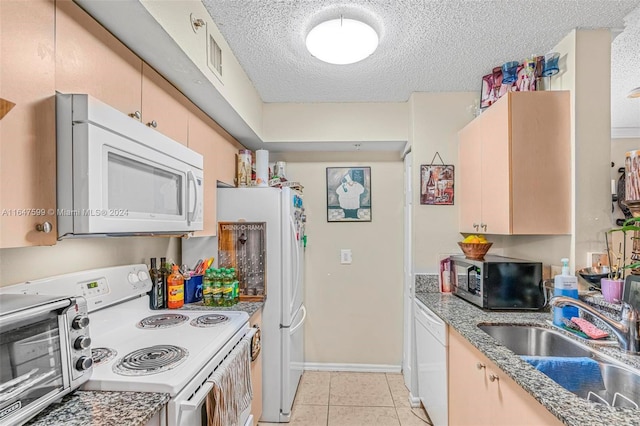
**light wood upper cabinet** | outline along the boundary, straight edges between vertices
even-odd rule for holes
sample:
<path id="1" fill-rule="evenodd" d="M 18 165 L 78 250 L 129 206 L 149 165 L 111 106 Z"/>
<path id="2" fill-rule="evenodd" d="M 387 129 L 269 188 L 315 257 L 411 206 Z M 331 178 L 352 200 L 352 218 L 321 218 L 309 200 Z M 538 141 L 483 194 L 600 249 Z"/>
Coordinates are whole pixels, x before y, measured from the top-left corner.
<path id="1" fill-rule="evenodd" d="M 189 108 L 188 133 L 188 147 L 204 156 L 204 229 L 195 233 L 195 236 L 215 236 L 217 232 L 217 218 L 216 214 L 217 206 L 217 187 L 219 182 L 234 186 L 236 155 L 238 149 L 244 148 L 239 143 L 213 120 L 192 104 Z"/>
<path id="2" fill-rule="evenodd" d="M 514 235 L 551 234 L 566 234 L 570 232 L 570 204 L 571 182 L 569 92 L 547 91 L 543 92 L 510 92 L 459 132 L 458 185 L 460 205 L 459 232 Z"/>
<path id="3" fill-rule="evenodd" d="M 71 0 L 56 0 L 56 90 L 63 93 L 86 93 L 115 108 L 128 115 L 141 111 L 142 73 L 142 60 Z"/>
<path id="4" fill-rule="evenodd" d="M 0 23 L 2 42 L 0 46 L 0 98 L 16 104 L 0 121 L 0 248 L 55 244 L 56 238 L 55 129 L 55 60 L 54 56 L 55 6 L 53 0 L 1 0 L 0 5 Z M 52 226 L 49 233 L 36 231 L 36 226 L 48 222 Z"/>
<path id="5" fill-rule="evenodd" d="M 188 134 L 188 119 L 189 115 L 188 106 L 190 102 L 184 95 L 147 64 L 143 62 L 142 67 L 142 100 L 141 121 L 148 126 L 152 127 L 166 136 L 187 146 Z"/>
<path id="6" fill-rule="evenodd" d="M 563 423 L 553 415 L 457 332 L 449 327 L 449 346 L 448 363 L 450 367 L 449 374 L 449 424 L 457 426 L 550 426 L 559 425 Z"/>

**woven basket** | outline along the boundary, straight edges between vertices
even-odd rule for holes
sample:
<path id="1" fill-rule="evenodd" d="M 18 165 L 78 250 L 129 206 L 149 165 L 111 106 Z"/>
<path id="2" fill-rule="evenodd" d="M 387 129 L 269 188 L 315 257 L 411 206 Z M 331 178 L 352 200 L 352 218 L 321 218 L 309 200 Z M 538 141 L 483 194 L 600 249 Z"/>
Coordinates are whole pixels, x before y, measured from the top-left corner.
<path id="1" fill-rule="evenodd" d="M 478 260 L 482 260 L 492 245 L 494 243 L 468 243 L 458 242 L 458 244 L 465 255 L 468 259 Z"/>

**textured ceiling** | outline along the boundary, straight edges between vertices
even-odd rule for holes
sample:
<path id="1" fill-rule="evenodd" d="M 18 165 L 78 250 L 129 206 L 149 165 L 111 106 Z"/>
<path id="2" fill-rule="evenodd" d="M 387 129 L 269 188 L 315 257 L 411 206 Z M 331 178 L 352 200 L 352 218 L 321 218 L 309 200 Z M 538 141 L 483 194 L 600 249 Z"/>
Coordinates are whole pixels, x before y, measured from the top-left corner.
<path id="1" fill-rule="evenodd" d="M 479 90 L 482 75 L 489 73 L 493 67 L 506 61 L 521 60 L 527 55 L 546 53 L 573 28 L 624 28 L 624 17 L 640 4 L 640 0 L 396 0 L 353 0 L 347 1 L 311 0 L 202 0 L 265 103 L 266 102 L 377 102 L 406 101 L 412 92 L 467 91 Z M 372 56 L 358 63 L 349 65 L 332 65 L 321 62 L 308 53 L 304 44 L 306 34 L 316 23 L 340 16 L 366 21 L 379 33 L 380 45 Z M 614 43 L 614 65 L 623 68 L 614 72 L 615 78 L 636 81 L 621 83 L 620 91 L 628 90 L 625 85 L 640 86 L 640 34 L 637 26 L 634 36 L 620 35 Z"/>

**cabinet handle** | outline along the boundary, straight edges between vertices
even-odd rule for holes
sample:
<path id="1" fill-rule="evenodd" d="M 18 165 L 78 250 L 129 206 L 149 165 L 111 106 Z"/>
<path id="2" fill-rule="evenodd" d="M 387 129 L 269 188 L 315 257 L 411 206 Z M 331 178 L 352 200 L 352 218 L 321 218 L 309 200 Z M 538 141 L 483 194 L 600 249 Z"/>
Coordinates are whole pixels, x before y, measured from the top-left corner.
<path id="1" fill-rule="evenodd" d="M 52 225 L 50 222 L 46 221 L 41 224 L 37 224 L 36 226 L 36 230 L 40 232 L 49 233 L 52 231 Z"/>
<path id="2" fill-rule="evenodd" d="M 150 122 L 146 124 L 150 127 L 157 128 L 157 124 L 158 125 L 156 121 L 154 120 L 153 120 Z"/>
<path id="3" fill-rule="evenodd" d="M 141 112 L 139 111 L 135 111 L 134 113 L 130 113 L 129 116 L 138 120 L 141 120 Z"/>
<path id="4" fill-rule="evenodd" d="M 498 376 L 494 374 L 490 374 L 489 377 L 489 381 L 492 382 L 499 381 L 499 377 Z"/>
<path id="5" fill-rule="evenodd" d="M 473 224 L 473 228 L 477 231 L 478 231 L 479 225 L 475 223 Z"/>
<path id="6" fill-rule="evenodd" d="M 481 224 L 480 226 L 483 230 L 485 233 L 487 229 L 487 225 L 485 224 Z"/>
<path id="7" fill-rule="evenodd" d="M 477 362 L 476 367 L 479 370 L 486 368 L 487 367 L 483 364 L 479 362 Z"/>

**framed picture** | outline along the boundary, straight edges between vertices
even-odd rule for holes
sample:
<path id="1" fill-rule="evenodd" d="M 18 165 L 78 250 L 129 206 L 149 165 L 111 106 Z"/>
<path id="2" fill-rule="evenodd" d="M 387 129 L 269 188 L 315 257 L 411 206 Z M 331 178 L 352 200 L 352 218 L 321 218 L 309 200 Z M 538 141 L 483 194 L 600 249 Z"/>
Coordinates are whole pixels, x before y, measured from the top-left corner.
<path id="1" fill-rule="evenodd" d="M 439 165 L 431 164 L 429 165 L 421 165 L 420 170 L 421 183 L 420 192 L 420 203 L 427 205 L 454 205 L 454 165 Z"/>
<path id="2" fill-rule="evenodd" d="M 327 222 L 370 222 L 372 217 L 371 206 L 371 171 L 370 167 L 327 167 L 326 172 L 327 196 Z"/>

